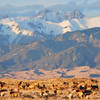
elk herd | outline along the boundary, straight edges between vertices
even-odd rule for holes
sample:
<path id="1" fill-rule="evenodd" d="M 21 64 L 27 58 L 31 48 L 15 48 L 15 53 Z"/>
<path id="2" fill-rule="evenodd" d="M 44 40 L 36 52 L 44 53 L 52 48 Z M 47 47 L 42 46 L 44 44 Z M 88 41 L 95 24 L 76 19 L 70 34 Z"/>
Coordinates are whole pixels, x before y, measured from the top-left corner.
<path id="1" fill-rule="evenodd" d="M 41 99 L 48 100 L 73 100 L 77 98 L 77 100 L 78 100 L 82 99 L 81 100 L 85 99 L 85 100 L 89 99 L 91 100 L 95 98 L 96 98 L 96 94 L 99 99 L 98 100 L 100 99 L 100 81 L 95 80 L 91 79 L 83 79 L 74 78 L 70 79 L 56 79 L 40 80 L 28 81 L 16 80 L 12 81 L 10 80 L 6 81 L 1 80 L 0 83 L 0 98 L 9 98 L 7 97 L 14 98 L 27 98 L 31 99 L 29 98 L 36 100 L 43 100 Z M 35 98 L 40 98 L 38 99 Z"/>

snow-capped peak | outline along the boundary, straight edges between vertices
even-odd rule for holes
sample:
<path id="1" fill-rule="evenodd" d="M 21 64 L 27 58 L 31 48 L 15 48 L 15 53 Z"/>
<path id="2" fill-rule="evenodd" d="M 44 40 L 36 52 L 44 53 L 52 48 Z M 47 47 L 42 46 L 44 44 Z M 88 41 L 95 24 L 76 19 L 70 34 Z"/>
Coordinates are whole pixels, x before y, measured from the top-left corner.
<path id="1" fill-rule="evenodd" d="M 41 15 L 41 12 L 38 16 L 32 17 L 17 17 L 0 19 L 0 34 L 5 35 L 9 35 L 10 39 L 9 37 L 10 44 L 11 43 L 15 40 L 21 38 L 20 36 L 26 36 L 33 37 L 37 35 L 48 36 L 48 35 L 50 36 L 54 36 L 54 37 L 60 34 L 64 34 L 64 33 L 73 31 L 86 29 L 96 27 L 100 27 L 100 23 L 97 23 L 100 21 L 100 17 L 90 18 L 84 18 L 84 15 L 80 12 L 77 10 L 74 11 L 69 14 L 68 14 L 61 12 L 58 11 L 56 12 L 48 10 L 44 12 L 46 13 L 44 14 L 43 12 Z M 66 19 L 65 16 L 62 15 L 64 14 L 68 16 L 67 17 Z M 69 15 L 70 17 L 69 19 L 68 17 Z M 62 16 L 63 18 L 61 18 Z M 63 19 L 64 17 L 65 19 Z M 45 15 L 42 15 L 43 14 Z"/>
<path id="2" fill-rule="evenodd" d="M 68 20 L 78 18 L 76 19 L 81 19 L 85 17 L 84 14 L 83 14 L 77 9 L 76 9 L 73 11 L 69 13 L 64 11 L 57 10 L 57 11 L 50 9 L 46 9 L 42 11 L 37 14 L 37 17 L 43 19 L 47 21 L 56 22 L 57 23 L 65 21 L 63 20 Z M 51 18 L 51 16 L 52 16 L 52 17 Z"/>

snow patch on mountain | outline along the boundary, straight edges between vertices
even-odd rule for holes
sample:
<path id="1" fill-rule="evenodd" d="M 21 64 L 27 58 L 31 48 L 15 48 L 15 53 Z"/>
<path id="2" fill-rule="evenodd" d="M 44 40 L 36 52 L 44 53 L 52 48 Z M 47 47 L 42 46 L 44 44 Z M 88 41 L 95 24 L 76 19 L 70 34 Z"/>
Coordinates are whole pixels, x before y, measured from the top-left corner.
<path id="1" fill-rule="evenodd" d="M 8 19 L 4 19 L 0 21 L 0 24 L 8 25 L 11 29 L 12 31 L 13 32 L 17 34 L 23 33 L 21 34 L 26 35 L 27 35 L 31 36 L 32 32 L 33 31 L 22 29 L 19 24 L 19 22 L 18 24 L 15 20 L 7 18 Z"/>
<path id="2" fill-rule="evenodd" d="M 100 27 L 100 22 L 99 24 L 100 18 L 100 17 L 97 17 L 93 18 L 88 18 L 78 19 L 66 20 L 58 24 L 63 28 L 63 33 L 70 32 L 68 31 L 72 32 L 70 31 L 82 30 L 90 28 L 99 27 Z"/>
<path id="3" fill-rule="evenodd" d="M 0 22 L 0 34 L 5 35 L 9 35 L 10 37 L 10 43 L 14 41 L 17 37 L 18 40 L 18 35 L 20 36 L 24 35 L 32 37 L 32 36 L 41 35 L 45 36 L 48 35 L 52 36 L 56 36 L 60 34 L 64 34 L 64 33 L 73 31 L 86 29 L 96 27 L 100 27 L 100 22 L 99 24 L 100 18 L 100 17 L 90 18 L 84 18 L 80 19 L 74 18 L 76 19 L 65 20 L 59 23 L 57 22 L 47 21 L 38 17 L 17 17 L 15 18 L 9 18 L 1 19 Z"/>

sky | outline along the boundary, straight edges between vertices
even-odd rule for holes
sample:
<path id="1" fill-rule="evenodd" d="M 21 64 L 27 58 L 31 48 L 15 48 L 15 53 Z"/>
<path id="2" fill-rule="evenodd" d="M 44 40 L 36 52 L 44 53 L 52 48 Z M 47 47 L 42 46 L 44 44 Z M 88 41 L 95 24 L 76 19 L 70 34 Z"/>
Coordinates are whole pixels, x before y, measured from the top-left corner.
<path id="1" fill-rule="evenodd" d="M 36 4 L 41 5 L 42 5 L 46 7 L 59 4 L 64 4 L 70 8 L 77 8 L 84 9 L 84 12 L 88 14 L 88 16 L 92 16 L 95 15 L 99 16 L 100 14 L 99 15 L 100 9 L 100 0 L 2 0 L 4 1 L 0 0 L 0 7 L 5 6 L 7 7 L 8 5 L 17 6 L 21 6 L 34 5 L 38 5 Z"/>
<path id="2" fill-rule="evenodd" d="M 10 5 L 24 6 L 25 5 L 32 5 L 33 3 L 33 5 L 37 4 L 41 4 L 45 6 L 48 6 L 58 4 L 67 4 L 72 2 L 80 5 L 81 4 L 90 4 L 95 2 L 100 2 L 100 0 L 2 0 L 4 1 L 0 0 L 0 6 L 9 4 Z M 100 4 L 100 3 L 99 3 L 99 4 Z"/>

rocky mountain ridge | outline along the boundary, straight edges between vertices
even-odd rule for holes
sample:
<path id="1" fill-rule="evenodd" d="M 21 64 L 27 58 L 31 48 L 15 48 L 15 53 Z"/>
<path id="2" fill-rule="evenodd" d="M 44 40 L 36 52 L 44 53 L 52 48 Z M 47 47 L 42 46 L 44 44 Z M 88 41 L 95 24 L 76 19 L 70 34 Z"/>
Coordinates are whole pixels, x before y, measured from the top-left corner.
<path id="1" fill-rule="evenodd" d="M 58 35 L 65 34 L 67 32 L 71 32 L 79 30 L 83 30 L 96 27 L 100 27 L 100 24 L 98 23 L 100 19 L 100 17 L 90 18 L 77 18 L 73 19 L 73 18 L 69 20 L 65 20 L 58 23 L 50 21 L 48 21 L 39 17 L 39 15 L 35 17 L 22 17 L 10 18 L 0 19 L 0 37 L 1 37 L 6 40 L 5 41 L 4 43 L 11 44 L 19 44 L 20 42 L 20 41 L 24 43 L 25 44 L 24 42 L 27 42 L 23 40 L 32 41 L 33 41 L 37 39 L 39 40 L 44 39 L 48 39 L 57 37 Z"/>
<path id="2" fill-rule="evenodd" d="M 31 79 L 29 72 L 32 72 L 33 75 L 35 75 L 34 73 L 35 69 L 37 73 L 37 69 L 41 70 L 42 69 L 45 71 L 43 72 L 40 71 L 40 72 L 45 74 L 38 74 L 37 77 L 40 77 L 46 74 L 45 72 L 48 70 L 48 71 L 52 70 L 51 71 L 61 68 L 65 68 L 65 73 L 64 77 L 70 76 L 74 77 L 75 75 L 76 74 L 72 74 L 66 75 L 67 72 L 66 69 L 72 71 L 73 71 L 75 67 L 79 67 L 79 68 L 77 71 L 80 73 L 78 70 L 81 69 L 81 66 L 87 66 L 91 69 L 94 69 L 95 69 L 93 73 L 92 70 L 90 74 L 88 74 L 89 70 L 87 71 L 86 69 L 87 76 L 90 77 L 94 75 L 95 78 L 99 78 L 99 73 L 100 61 L 99 63 L 100 55 L 100 40 L 99 38 L 100 28 L 93 28 L 91 29 L 86 30 L 71 32 L 67 32 L 66 34 L 60 35 L 54 38 L 44 39 L 40 40 L 28 41 L 29 42 L 25 44 L 7 45 L 9 46 L 5 45 L 5 46 L 1 44 L 1 49 L 0 56 L 1 54 L 0 61 L 0 67 L 1 73 L 0 71 L 1 77 L 1 78 L 7 76 L 7 75 L 4 74 L 8 74 L 8 78 L 9 77 L 14 78 L 21 78 L 15 73 L 19 72 L 20 73 L 24 73 L 29 76 L 29 79 Z M 62 72 L 63 74 L 63 70 L 61 73 L 57 74 L 57 73 L 54 74 L 59 76 L 57 77 L 63 77 Z M 81 70 L 85 73 L 82 73 L 82 74 L 86 73 L 83 71 L 85 70 Z M 32 79 L 35 79 L 35 77 L 32 77 Z M 51 74 L 50 77 L 52 77 Z"/>

